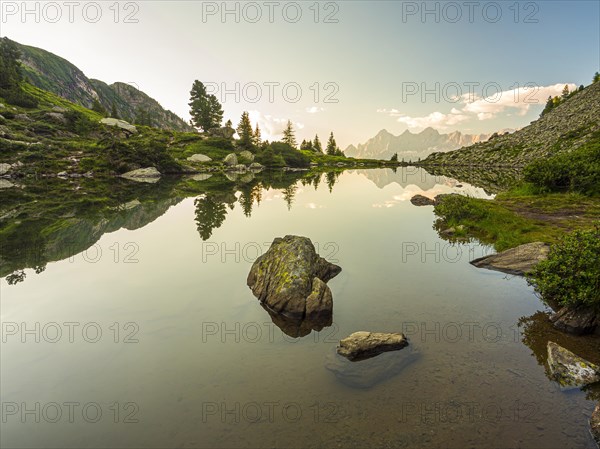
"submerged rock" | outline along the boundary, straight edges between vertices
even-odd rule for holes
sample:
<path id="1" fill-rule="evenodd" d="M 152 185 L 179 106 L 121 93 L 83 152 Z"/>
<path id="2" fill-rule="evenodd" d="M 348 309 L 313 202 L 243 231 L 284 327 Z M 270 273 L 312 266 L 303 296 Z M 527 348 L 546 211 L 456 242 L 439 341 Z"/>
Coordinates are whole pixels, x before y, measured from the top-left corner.
<path id="1" fill-rule="evenodd" d="M 548 364 L 552 377 L 560 384 L 562 388 L 577 388 L 600 381 L 600 367 L 592 363 L 587 361 L 564 348 L 553 342 L 549 341 L 547 346 L 548 354 Z"/>
<path id="2" fill-rule="evenodd" d="M 549 249 L 549 245 L 542 242 L 527 243 L 500 253 L 476 259 L 469 263 L 479 268 L 484 268 L 517 275 L 523 275 L 532 270 L 535 265 L 548 257 Z"/>
<path id="3" fill-rule="evenodd" d="M 285 334 L 293 338 L 300 338 L 310 334 L 313 331 L 320 331 L 327 327 L 331 326 L 332 322 L 332 313 L 319 313 L 317 316 L 308 318 L 296 318 L 277 313 L 276 313 L 263 304 L 260 305 L 267 311 L 273 323 Z"/>
<path id="4" fill-rule="evenodd" d="M 331 292 L 326 283 L 342 271 L 340 267 L 330 263 L 318 255 L 310 239 L 298 236 L 289 235 L 283 238 L 276 238 L 267 252 L 255 260 L 247 279 L 247 284 L 258 299 L 274 312 L 285 314 L 294 318 L 311 319 L 320 319 L 327 315 L 332 313 L 333 302 Z"/>
<path id="5" fill-rule="evenodd" d="M 410 201 L 413 205 L 418 206 L 432 206 L 436 204 L 435 200 L 419 194 L 417 194 L 412 197 Z"/>
<path id="6" fill-rule="evenodd" d="M 147 168 L 143 168 L 131 171 L 121 175 L 121 177 L 132 180 L 140 182 L 155 183 L 160 179 L 161 173 L 154 167 L 149 167 Z"/>
<path id="7" fill-rule="evenodd" d="M 578 335 L 592 334 L 600 329 L 600 313 L 597 309 L 590 307 L 563 307 L 550 317 L 551 322 L 553 323 L 554 327 L 562 331 Z"/>
<path id="8" fill-rule="evenodd" d="M 400 333 L 376 333 L 361 331 L 354 333 L 347 337 L 341 340 L 337 349 L 337 353 L 351 360 L 362 360 L 376 356 L 384 352 L 390 351 L 394 351 L 402 349 L 408 345 L 408 341 L 404 334 Z"/>
<path id="9" fill-rule="evenodd" d="M 413 363 L 419 359 L 420 355 L 413 347 L 409 347 L 401 351 L 387 352 L 376 357 L 360 361 L 351 361 L 341 356 L 334 350 L 327 356 L 325 368 L 333 373 L 340 382 L 348 387 L 360 389 L 368 389 L 380 383 L 397 375 Z"/>

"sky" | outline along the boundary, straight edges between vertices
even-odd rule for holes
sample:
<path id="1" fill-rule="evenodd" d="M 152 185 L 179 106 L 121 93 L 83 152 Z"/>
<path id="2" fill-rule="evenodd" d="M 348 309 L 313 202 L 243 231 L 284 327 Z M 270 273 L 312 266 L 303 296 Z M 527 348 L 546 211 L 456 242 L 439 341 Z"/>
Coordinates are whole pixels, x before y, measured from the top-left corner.
<path id="1" fill-rule="evenodd" d="M 324 141 L 332 130 L 340 147 L 364 142 L 384 128 L 395 135 L 405 131 L 418 132 L 430 126 L 444 133 L 456 131 L 474 134 L 521 128 L 537 118 L 548 96 L 559 94 L 566 83 L 572 87 L 590 83 L 594 73 L 600 69 L 600 1 L 407 1 L 276 1 L 236 2 L 168 1 L 25 2 L 0 0 L 0 35 L 24 44 L 43 48 L 72 62 L 89 77 L 112 83 L 120 80 L 134 85 L 183 118 L 189 120 L 189 91 L 195 78 L 205 83 L 224 105 L 225 117 L 237 125 L 242 111 L 249 111 L 252 122 L 260 124 L 265 138 L 278 139 L 288 118 L 294 123 L 299 141 L 317 134 Z"/>

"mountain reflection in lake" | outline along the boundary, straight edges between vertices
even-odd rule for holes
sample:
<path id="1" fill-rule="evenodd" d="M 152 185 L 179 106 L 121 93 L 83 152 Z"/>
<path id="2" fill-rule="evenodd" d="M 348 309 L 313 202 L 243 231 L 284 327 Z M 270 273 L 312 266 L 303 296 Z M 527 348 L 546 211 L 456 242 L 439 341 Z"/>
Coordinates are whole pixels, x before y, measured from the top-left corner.
<path id="1" fill-rule="evenodd" d="M 27 415 L 5 413 L 0 440 L 2 447 L 333 447 L 488 447 L 491 440 L 497 447 L 594 447 L 586 422 L 594 403 L 581 391 L 562 392 L 547 376 L 539 352 L 544 345 L 543 305 L 521 278 L 476 268 L 467 263 L 490 250 L 476 243 L 452 244 L 441 240 L 433 228 L 432 207 L 414 207 L 409 200 L 415 194 L 457 193 L 489 198 L 494 186 L 468 184 L 461 179 L 430 175 L 418 168 L 320 172 L 294 172 L 227 178 L 221 175 L 183 179 L 164 179 L 152 186 L 117 180 L 50 180 L 41 184 L 23 181 L 22 188 L 2 192 L 0 231 L 1 314 L 3 326 L 1 386 L 2 403 L 41 409 L 39 424 Z M 245 284 L 254 259 L 268 249 L 274 238 L 291 234 L 309 236 L 323 257 L 343 267 L 342 273 L 328 283 L 335 299 L 332 322 L 313 326 L 270 317 Z M 334 364 L 331 358 L 339 339 L 359 330 L 407 333 L 415 356 L 405 361 L 391 353 L 363 370 Z M 71 420 L 63 403 L 79 403 Z M 59 405 L 63 415 L 53 423 L 55 405 Z M 103 413 L 96 421 L 89 404 Z M 66 323 L 75 323 L 71 340 Z M 22 323 L 34 333 L 21 333 Z M 520 327 L 520 318 L 534 320 Z M 599 340 L 589 339 L 586 349 Z"/>

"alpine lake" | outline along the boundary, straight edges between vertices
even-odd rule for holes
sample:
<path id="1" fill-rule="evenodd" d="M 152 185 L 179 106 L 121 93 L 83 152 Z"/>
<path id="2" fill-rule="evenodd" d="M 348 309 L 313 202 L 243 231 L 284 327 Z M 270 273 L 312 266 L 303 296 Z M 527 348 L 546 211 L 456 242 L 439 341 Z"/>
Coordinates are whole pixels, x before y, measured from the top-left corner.
<path id="1" fill-rule="evenodd" d="M 489 175 L 450 178 L 409 166 L 404 168 L 322 172 L 278 172 L 233 176 L 218 174 L 181 178 L 165 177 L 153 184 L 117 179 L 23 180 L 19 186 L 2 190 L 0 274 L 2 337 L 0 364 L 2 415 L 1 447 L 123 448 L 194 447 L 206 448 L 433 447 L 595 448 L 587 421 L 600 395 L 600 389 L 564 389 L 548 375 L 546 345 L 551 340 L 593 362 L 600 363 L 600 338 L 570 336 L 554 330 L 548 320 L 548 309 L 523 278 L 473 267 L 468 261 L 495 252 L 477 241 L 453 241 L 435 231 L 433 206 L 415 207 L 409 200 L 417 193 L 431 198 L 446 192 L 493 199 L 500 178 Z M 342 273 L 329 282 L 334 302 L 333 323 L 323 326 L 291 322 L 264 309 L 245 283 L 253 261 L 268 249 L 274 238 L 287 235 L 309 236 L 321 256 L 342 267 Z M 335 349 L 341 338 L 358 331 L 406 333 L 410 347 L 356 363 L 341 360 Z"/>

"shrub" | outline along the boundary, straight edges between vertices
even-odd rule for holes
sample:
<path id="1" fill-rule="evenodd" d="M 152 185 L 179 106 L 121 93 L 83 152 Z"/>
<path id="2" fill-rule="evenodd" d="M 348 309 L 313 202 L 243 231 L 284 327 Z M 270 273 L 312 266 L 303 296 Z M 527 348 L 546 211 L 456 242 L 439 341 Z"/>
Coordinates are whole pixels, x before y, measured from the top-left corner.
<path id="1" fill-rule="evenodd" d="M 543 192 L 574 192 L 589 195 L 600 194 L 600 142 L 594 142 L 568 153 L 562 153 L 546 159 L 537 160 L 526 166 L 523 173 L 525 181 L 532 183 Z"/>
<path id="2" fill-rule="evenodd" d="M 575 231 L 563 237 L 560 242 L 552 246 L 547 260 L 540 262 L 527 276 L 528 283 L 533 286 L 545 302 L 552 301 L 564 306 L 571 306 L 575 307 L 580 305 L 600 307 L 600 224 L 593 229 Z"/>
<path id="3" fill-rule="evenodd" d="M 204 144 L 210 146 L 217 148 L 233 151 L 235 147 L 233 141 L 229 139 L 214 137 L 210 137 L 204 141 Z"/>
<path id="4" fill-rule="evenodd" d="M 0 90 L 0 95 L 4 98 L 6 102 L 12 105 L 29 109 L 37 108 L 39 102 L 32 96 L 24 92 L 19 88 L 9 90 Z"/>
<path id="5" fill-rule="evenodd" d="M 285 162 L 285 165 L 296 168 L 306 168 L 310 166 L 310 158 L 304 154 L 300 151 L 292 147 L 288 144 L 281 142 L 274 142 L 270 144 L 270 146 L 275 154 L 281 156 Z"/>

